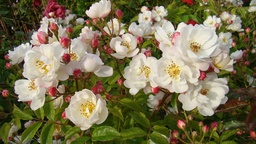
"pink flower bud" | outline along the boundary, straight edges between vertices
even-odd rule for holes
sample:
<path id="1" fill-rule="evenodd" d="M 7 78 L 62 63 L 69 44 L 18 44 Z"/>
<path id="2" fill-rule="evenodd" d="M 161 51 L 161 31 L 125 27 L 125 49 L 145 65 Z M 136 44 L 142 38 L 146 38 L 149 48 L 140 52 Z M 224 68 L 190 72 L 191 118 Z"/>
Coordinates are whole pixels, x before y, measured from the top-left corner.
<path id="1" fill-rule="evenodd" d="M 179 136 L 179 132 L 177 130 L 173 130 L 172 135 L 171 133 L 172 137 L 173 138 L 178 138 Z"/>
<path id="2" fill-rule="evenodd" d="M 239 35 L 239 37 L 242 37 L 246 34 L 244 32 L 240 32 Z"/>
<path id="3" fill-rule="evenodd" d="M 67 37 L 63 37 L 60 39 L 60 43 L 64 48 L 68 48 L 69 47 L 71 43 L 71 39 Z"/>
<path id="4" fill-rule="evenodd" d="M 99 19 L 97 18 L 93 18 L 92 20 L 93 24 L 97 24 L 99 21 Z"/>
<path id="5" fill-rule="evenodd" d="M 138 44 L 142 44 L 143 42 L 143 38 L 141 37 L 137 37 L 137 42 Z"/>
<path id="6" fill-rule="evenodd" d="M 4 97 L 8 97 L 9 95 L 9 91 L 5 89 L 3 90 L 2 91 L 2 96 Z"/>
<path id="7" fill-rule="evenodd" d="M 111 100 L 111 95 L 109 94 L 107 94 L 106 97 L 107 100 Z"/>
<path id="8" fill-rule="evenodd" d="M 62 60 L 65 64 L 68 64 L 70 62 L 71 58 L 70 54 L 66 53 L 64 55 L 63 53 Z"/>
<path id="9" fill-rule="evenodd" d="M 205 134 L 206 133 L 209 131 L 209 127 L 206 125 L 205 124 L 202 128 L 202 130 Z"/>
<path id="10" fill-rule="evenodd" d="M 249 40 L 248 36 L 247 38 L 246 36 L 244 39 L 244 42 L 248 42 Z"/>
<path id="11" fill-rule="evenodd" d="M 160 89 L 160 87 L 155 87 L 151 89 L 152 93 L 155 94 L 159 93 Z"/>
<path id="12" fill-rule="evenodd" d="M 93 37 L 95 38 L 91 41 L 91 47 L 94 48 L 98 48 L 99 44 L 99 41 L 97 37 Z"/>
<path id="13" fill-rule="evenodd" d="M 256 132 L 251 130 L 250 133 L 250 137 L 254 139 L 256 139 Z"/>
<path id="14" fill-rule="evenodd" d="M 57 88 L 55 87 L 50 87 L 48 91 L 49 95 L 52 96 L 56 96 L 58 92 Z"/>
<path id="15" fill-rule="evenodd" d="M 82 76 L 82 71 L 79 69 L 75 69 L 73 72 L 74 77 L 77 79 L 81 78 Z"/>
<path id="16" fill-rule="evenodd" d="M 104 86 L 103 88 L 102 82 L 98 81 L 96 85 L 94 87 L 93 86 L 91 90 L 92 90 L 94 94 L 99 94 L 105 91 Z"/>
<path id="17" fill-rule="evenodd" d="M 241 136 L 243 133 L 240 129 L 238 132 L 237 130 L 237 135 Z"/>
<path id="18" fill-rule="evenodd" d="M 11 69 L 12 68 L 12 64 L 9 62 L 7 62 L 5 66 L 7 70 L 8 69 Z"/>
<path id="19" fill-rule="evenodd" d="M 207 76 L 205 72 L 201 71 L 200 70 L 200 75 L 199 79 L 202 80 L 204 80 L 206 77 Z"/>
<path id="20" fill-rule="evenodd" d="M 119 8 L 118 11 L 117 9 L 115 13 L 117 18 L 120 19 L 123 17 L 123 13 Z"/>
<path id="21" fill-rule="evenodd" d="M 212 122 L 210 126 L 213 131 L 216 131 L 218 126 L 218 122 Z"/>
<path id="22" fill-rule="evenodd" d="M 251 30 L 248 26 L 245 31 L 247 32 L 245 33 L 250 33 Z"/>
<path id="23" fill-rule="evenodd" d="M 145 56 L 148 57 L 152 56 L 152 51 L 150 50 L 146 50 L 144 53 Z"/>
<path id="24" fill-rule="evenodd" d="M 233 20 L 229 20 L 228 23 L 231 24 L 233 23 Z"/>
<path id="25" fill-rule="evenodd" d="M 55 23 L 51 23 L 49 28 L 52 32 L 57 33 L 58 31 L 58 25 Z"/>
<path id="26" fill-rule="evenodd" d="M 186 126 L 186 122 L 183 120 L 178 120 L 177 123 L 177 127 L 180 129 L 184 129 Z"/>
<path id="27" fill-rule="evenodd" d="M 204 125 L 202 121 L 198 122 L 199 127 L 202 127 Z"/>
<path id="28" fill-rule="evenodd" d="M 73 28 L 71 27 L 67 27 L 66 30 L 67 34 L 69 34 L 69 35 L 73 33 Z"/>
<path id="29" fill-rule="evenodd" d="M 68 103 L 71 101 L 71 96 L 69 94 L 68 96 L 64 98 L 64 101 Z"/>
<path id="30" fill-rule="evenodd" d="M 112 54 L 114 51 L 113 49 L 109 48 L 108 48 L 104 51 L 108 54 Z"/>
<path id="31" fill-rule="evenodd" d="M 221 25 L 218 23 L 216 23 L 215 26 L 217 28 Z"/>
<path id="32" fill-rule="evenodd" d="M 188 117 L 188 120 L 192 121 L 193 120 L 193 116 L 190 114 L 186 117 Z"/>
<path id="33" fill-rule="evenodd" d="M 233 41 L 231 45 L 233 46 L 231 47 L 236 47 L 236 43 L 234 42 Z"/>
<path id="34" fill-rule="evenodd" d="M 234 75 L 237 73 L 236 70 L 234 70 L 230 73 Z"/>
<path id="35" fill-rule="evenodd" d="M 9 55 L 7 53 L 4 57 L 5 60 L 9 60 Z"/>
<path id="36" fill-rule="evenodd" d="M 47 44 L 48 42 L 48 34 L 42 31 L 39 31 L 37 34 L 38 41 L 42 44 Z"/>
<path id="37" fill-rule="evenodd" d="M 121 86 L 122 86 L 124 81 L 122 80 L 124 79 L 120 78 L 117 80 L 118 85 Z"/>
<path id="38" fill-rule="evenodd" d="M 90 21 L 89 20 L 85 20 L 86 25 L 90 25 Z"/>
<path id="39" fill-rule="evenodd" d="M 66 116 L 65 110 L 64 113 L 63 111 L 61 116 L 63 119 L 67 119 Z"/>
<path id="40" fill-rule="evenodd" d="M 244 63 L 247 67 L 248 65 L 249 67 L 250 63 L 249 61 L 245 61 Z"/>

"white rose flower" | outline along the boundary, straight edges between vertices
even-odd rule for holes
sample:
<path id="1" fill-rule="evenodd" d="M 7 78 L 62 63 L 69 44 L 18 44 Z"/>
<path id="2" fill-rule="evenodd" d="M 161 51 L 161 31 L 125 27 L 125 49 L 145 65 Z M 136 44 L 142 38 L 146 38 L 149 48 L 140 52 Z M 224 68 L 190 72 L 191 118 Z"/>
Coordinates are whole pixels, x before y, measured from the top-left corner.
<path id="1" fill-rule="evenodd" d="M 221 53 L 217 56 L 216 57 L 212 57 L 213 60 L 214 70 L 217 74 L 219 71 L 219 69 L 229 71 L 233 71 L 233 66 L 234 62 L 233 59 L 230 59 L 229 54 L 225 53 L 221 52 L 223 53 Z"/>
<path id="2" fill-rule="evenodd" d="M 103 18 L 105 17 L 110 13 L 111 9 L 111 2 L 108 0 L 100 0 L 102 1 L 92 4 L 92 6 L 88 9 L 90 10 L 86 10 L 86 12 L 87 16 L 93 19 L 94 18 Z"/>
<path id="3" fill-rule="evenodd" d="M 131 23 L 130 27 L 129 25 L 128 31 L 131 33 L 135 36 L 143 37 L 147 37 L 153 33 L 153 30 L 151 25 L 147 23 L 141 23 L 138 25 L 134 22 L 132 23 Z"/>
<path id="4" fill-rule="evenodd" d="M 96 95 L 91 91 L 87 89 L 83 90 L 75 93 L 75 95 L 71 97 L 71 100 L 69 106 L 65 109 L 66 117 L 70 120 L 77 126 L 81 128 L 81 130 L 86 130 L 90 128 L 94 123 L 99 124 L 103 123 L 106 119 L 108 115 L 108 110 L 106 106 L 106 101 L 102 99 L 100 95 Z"/>
<path id="5" fill-rule="evenodd" d="M 230 55 L 230 58 L 236 60 L 241 59 L 243 55 L 243 51 L 242 50 L 238 50 L 234 52 Z"/>
<path id="6" fill-rule="evenodd" d="M 160 91 L 160 92 L 155 95 L 150 94 L 147 101 L 147 103 L 148 101 L 147 106 L 152 109 L 150 109 L 151 111 L 154 110 L 159 104 L 160 100 L 162 100 L 164 96 L 165 93 L 164 93 Z"/>
<path id="7" fill-rule="evenodd" d="M 118 59 L 122 59 L 126 57 L 132 57 L 136 55 L 139 51 L 139 49 L 137 47 L 137 41 L 136 37 L 132 35 L 127 33 L 127 34 L 122 35 L 122 37 L 118 37 L 112 38 L 110 42 L 110 47 L 117 53 L 111 54 L 111 55 Z"/>
<path id="8" fill-rule="evenodd" d="M 160 58 L 158 61 L 157 66 L 155 69 L 156 76 L 154 80 L 155 80 L 156 84 L 157 84 L 162 87 L 167 89 L 171 92 L 182 93 L 187 91 L 188 89 L 188 83 L 190 83 L 197 84 L 199 75 L 200 75 L 199 69 L 196 68 L 192 65 L 186 65 L 185 62 L 179 57 L 173 56 L 168 58 L 164 57 Z"/>
<path id="9" fill-rule="evenodd" d="M 36 110 L 43 106 L 45 101 L 45 97 L 46 89 L 40 86 L 43 85 L 40 79 L 30 80 L 24 79 L 20 79 L 15 82 L 15 87 L 14 85 L 15 92 L 18 96 L 18 101 L 29 102 L 31 102 L 30 106 L 32 110 Z"/>
<path id="10" fill-rule="evenodd" d="M 256 12 L 256 6 L 250 6 L 248 10 L 248 12 Z"/>
<path id="11" fill-rule="evenodd" d="M 33 46 L 28 43 L 24 44 L 22 44 L 17 47 L 15 47 L 13 51 L 9 50 L 8 53 L 8 57 L 11 61 L 10 62 L 12 65 L 21 63 L 24 59 L 25 55 L 26 52 L 32 48 L 32 47 Z"/>
<path id="12" fill-rule="evenodd" d="M 125 67 L 124 71 L 124 75 L 123 75 L 126 80 L 124 81 L 124 85 L 129 88 L 130 88 L 129 93 L 130 91 L 130 94 L 134 95 L 141 89 L 146 87 L 149 82 L 152 87 L 156 87 L 157 86 L 153 81 L 153 77 L 154 75 L 152 71 L 153 68 L 156 67 L 156 58 L 152 57 L 146 57 L 144 54 L 140 53 L 140 54 L 134 57 L 133 58 L 129 66 Z"/>
<path id="13" fill-rule="evenodd" d="M 99 77 L 108 77 L 112 75 L 113 73 L 113 68 L 109 66 L 104 66 L 104 64 L 100 58 L 100 57 L 94 54 L 87 54 L 82 58 L 81 63 L 81 70 L 85 72 L 92 72 Z"/>
<path id="14" fill-rule="evenodd" d="M 243 31 L 242 27 L 242 23 L 241 25 L 242 21 L 240 17 L 235 15 L 231 15 L 230 19 L 228 20 L 233 22 L 231 23 L 233 24 L 231 24 L 226 27 L 228 30 L 237 31 L 238 32 Z"/>
<path id="15" fill-rule="evenodd" d="M 229 53 L 230 51 L 231 46 L 232 48 L 232 41 L 233 43 L 232 34 L 229 32 L 225 33 L 221 32 L 220 34 L 219 32 L 220 47 L 222 50 L 222 51 L 226 51 L 224 52 Z"/>
<path id="16" fill-rule="evenodd" d="M 211 116 L 214 114 L 214 110 L 221 104 L 223 104 L 227 101 L 227 97 L 225 96 L 228 92 L 229 91 L 229 87 L 227 85 L 227 79 L 221 78 L 217 78 L 217 77 L 216 73 L 208 73 L 206 78 L 202 81 L 201 80 L 197 86 L 190 86 L 190 89 L 185 93 L 183 93 L 178 96 L 178 100 L 182 103 L 182 108 L 187 111 L 190 111 L 197 107 L 200 113 L 204 116 Z"/>
<path id="17" fill-rule="evenodd" d="M 153 23 L 152 18 L 152 12 L 147 10 L 146 11 L 142 11 L 144 12 L 139 14 L 138 22 L 141 23 L 147 23 L 152 24 Z"/>
<path id="18" fill-rule="evenodd" d="M 106 33 L 110 35 L 120 35 L 124 34 L 125 30 L 124 29 L 124 25 L 126 25 L 118 21 L 119 20 L 115 18 L 113 19 L 106 24 L 108 25 L 103 28 Z"/>
<path id="19" fill-rule="evenodd" d="M 217 15 L 212 15 L 214 16 L 208 16 L 207 19 L 202 23 L 206 26 L 209 27 L 213 30 L 215 31 L 217 27 L 218 28 L 221 27 L 222 23 L 221 24 L 221 19 L 217 17 L 215 16 Z"/>
<path id="20" fill-rule="evenodd" d="M 166 16 L 168 15 L 168 11 L 162 6 L 157 6 L 153 8 L 155 9 L 153 10 L 152 11 L 152 16 L 154 20 L 158 22 Z"/>

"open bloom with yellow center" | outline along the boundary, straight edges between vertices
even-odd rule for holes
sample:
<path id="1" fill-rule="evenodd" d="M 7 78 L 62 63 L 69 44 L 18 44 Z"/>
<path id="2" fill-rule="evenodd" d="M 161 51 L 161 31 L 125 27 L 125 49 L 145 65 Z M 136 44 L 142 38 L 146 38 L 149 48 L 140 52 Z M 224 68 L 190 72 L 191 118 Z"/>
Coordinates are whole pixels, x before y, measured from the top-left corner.
<path id="1" fill-rule="evenodd" d="M 155 82 L 160 86 L 167 89 L 171 92 L 182 93 L 187 91 L 188 89 L 188 83 L 197 84 L 198 80 L 198 78 L 200 74 L 199 70 L 192 65 L 187 65 L 181 58 L 174 56 L 172 57 L 168 57 L 170 58 L 163 57 L 158 60 L 156 68 L 155 67 L 156 72 L 156 76 L 154 79 Z"/>
<path id="2" fill-rule="evenodd" d="M 227 85 L 227 79 L 222 78 L 218 78 L 216 73 L 209 73 L 206 78 L 202 82 L 201 80 L 197 86 L 191 86 L 189 90 L 185 93 L 179 95 L 178 100 L 183 104 L 182 108 L 187 111 L 193 110 L 193 109 L 197 107 L 200 113 L 204 116 L 211 116 L 214 114 L 214 110 L 221 104 L 224 104 L 227 100 L 228 99 L 225 95 L 228 93 L 229 89 Z"/>
<path id="3" fill-rule="evenodd" d="M 129 88 L 130 88 L 129 93 L 130 91 L 130 94 L 134 95 L 141 89 L 146 87 L 148 82 L 149 84 L 150 82 L 150 86 L 154 87 L 158 86 L 153 82 L 153 76 L 154 74 L 152 70 L 153 69 L 156 67 L 156 58 L 152 57 L 146 57 L 144 54 L 140 53 L 140 54 L 135 56 L 130 63 L 130 65 L 125 68 L 124 71 L 124 75 L 123 75 L 126 80 L 124 81 L 124 85 Z"/>
<path id="4" fill-rule="evenodd" d="M 65 109 L 66 117 L 70 120 L 77 126 L 81 128 L 81 130 L 86 130 L 90 128 L 93 124 L 99 124 L 103 123 L 106 119 L 108 115 L 108 110 L 106 106 L 106 101 L 102 99 L 100 95 L 96 95 L 91 91 L 87 89 L 78 92 L 76 92 L 74 96 L 72 96 L 69 106 Z"/>
<path id="5" fill-rule="evenodd" d="M 91 18 L 93 19 L 94 18 L 103 18 L 105 17 L 110 13 L 111 9 L 111 2 L 108 0 L 101 0 L 100 2 L 92 4 L 92 6 L 88 9 L 90 10 L 86 10 L 86 15 Z"/>
<path id="6" fill-rule="evenodd" d="M 15 82 L 15 87 L 14 85 L 15 92 L 18 96 L 18 101 L 28 102 L 32 102 L 30 104 L 30 106 L 32 110 L 36 110 L 44 105 L 45 99 L 45 97 L 46 89 L 42 87 L 41 88 L 42 82 L 40 79 L 30 79 L 32 80 L 24 79 L 20 79 Z"/>
<path id="7" fill-rule="evenodd" d="M 208 69 L 210 64 L 211 64 L 211 60 L 210 58 L 214 56 L 217 56 L 221 51 L 219 47 L 219 41 L 215 31 L 212 30 L 208 27 L 201 25 L 194 25 L 196 26 L 189 25 L 185 25 L 187 26 L 183 26 L 180 30 L 180 35 L 175 41 L 175 48 L 183 55 L 183 59 L 188 62 L 193 62 L 196 67 L 203 71 L 207 70 Z M 185 24 L 180 23 L 183 25 Z"/>
<path id="8" fill-rule="evenodd" d="M 122 59 L 126 57 L 132 57 L 136 55 L 139 51 L 139 49 L 137 47 L 137 41 L 136 37 L 132 35 L 127 33 L 128 34 L 123 34 L 122 37 L 118 37 L 112 38 L 110 42 L 110 47 L 117 53 L 111 54 L 111 55 L 118 59 Z"/>
<path id="9" fill-rule="evenodd" d="M 57 75 L 56 73 L 58 70 L 60 66 L 60 59 L 64 52 L 64 50 L 60 44 L 59 42 L 53 42 L 55 43 L 44 45 L 45 44 L 39 46 L 41 47 L 35 47 L 27 52 L 24 59 L 24 69 L 23 76 L 29 79 L 35 79 L 41 77 L 42 77 L 42 80 L 48 82 L 52 82 L 56 80 L 57 79 Z"/>

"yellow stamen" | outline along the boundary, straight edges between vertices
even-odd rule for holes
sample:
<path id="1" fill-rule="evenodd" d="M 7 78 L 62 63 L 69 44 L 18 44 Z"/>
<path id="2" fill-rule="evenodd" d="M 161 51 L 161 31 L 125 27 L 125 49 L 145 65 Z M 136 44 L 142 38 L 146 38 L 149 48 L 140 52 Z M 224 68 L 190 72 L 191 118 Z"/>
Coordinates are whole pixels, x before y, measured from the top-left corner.
<path id="1" fill-rule="evenodd" d="M 95 105 L 95 104 L 89 101 L 85 102 L 87 103 L 81 104 L 80 108 L 80 112 L 84 117 L 89 118 L 89 117 L 92 113 L 96 106 Z"/>
<path id="2" fill-rule="evenodd" d="M 191 44 L 190 42 L 190 48 L 193 52 L 197 52 L 201 49 L 201 45 L 200 44 L 196 42 L 192 42 Z"/>

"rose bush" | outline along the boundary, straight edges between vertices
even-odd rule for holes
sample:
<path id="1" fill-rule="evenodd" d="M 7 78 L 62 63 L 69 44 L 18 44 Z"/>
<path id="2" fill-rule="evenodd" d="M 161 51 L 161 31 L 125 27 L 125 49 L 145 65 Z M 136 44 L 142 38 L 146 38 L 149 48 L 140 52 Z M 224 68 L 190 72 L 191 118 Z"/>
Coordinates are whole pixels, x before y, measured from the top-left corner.
<path id="1" fill-rule="evenodd" d="M 2 96 L 11 103 L 10 121 L 3 123 L 0 129 L 0 138 L 6 143 L 161 143 L 232 143 L 251 142 L 255 141 L 254 133 L 256 128 L 255 117 L 255 56 L 255 21 L 246 21 L 246 17 L 251 20 L 255 19 L 255 1 L 251 2 L 249 7 L 242 6 L 242 1 L 173 1 L 165 6 L 142 6 L 139 13 L 135 15 L 129 22 L 123 22 L 126 14 L 116 7 L 114 1 L 102 0 L 93 4 L 85 12 L 88 19 L 80 18 L 54 0 L 50 0 L 45 8 L 39 29 L 32 33 L 30 42 L 24 43 L 9 51 L 6 56 L 8 67 L 13 73 L 7 80 L 13 90 L 2 89 Z M 218 11 L 215 7 L 221 7 Z"/>

